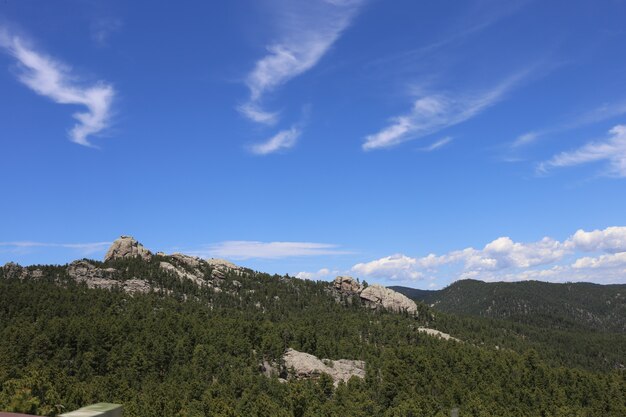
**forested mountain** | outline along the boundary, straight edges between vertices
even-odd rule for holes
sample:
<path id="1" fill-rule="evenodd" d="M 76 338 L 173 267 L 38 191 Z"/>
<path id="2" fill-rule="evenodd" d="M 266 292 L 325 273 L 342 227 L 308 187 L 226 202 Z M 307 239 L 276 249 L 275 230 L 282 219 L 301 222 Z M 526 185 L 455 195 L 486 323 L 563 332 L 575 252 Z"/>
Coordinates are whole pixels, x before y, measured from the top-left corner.
<path id="1" fill-rule="evenodd" d="M 438 310 L 451 313 L 509 320 L 525 324 L 569 330 L 585 330 L 626 333 L 626 285 L 601 285 L 589 283 L 551 283 L 536 281 L 512 282 L 493 282 L 489 283 L 475 280 L 460 280 L 439 291 L 428 291 L 396 286 L 391 288 L 413 299 L 426 303 Z"/>
<path id="2" fill-rule="evenodd" d="M 343 292 L 327 282 L 316 282 L 256 272 L 219 261 L 203 261 L 182 255 L 148 254 L 132 244 L 121 252 L 114 252 L 103 262 L 82 259 L 69 265 L 20 267 L 11 263 L 0 270 L 0 409 L 54 416 L 59 412 L 99 401 L 123 403 L 125 416 L 447 416 L 457 407 L 461 416 L 626 416 L 626 374 L 615 365 L 623 358 L 624 339 L 611 339 L 608 347 L 589 342 L 582 332 L 577 340 L 562 340 L 558 333 L 521 334 L 521 324 L 442 313 L 419 302 L 414 311 L 379 308 L 357 293 Z M 363 361 L 365 374 L 342 383 L 324 374 L 301 378 L 265 371 L 272 367 L 281 368 L 288 348 L 331 360 Z M 424 326 L 448 333 L 461 341 L 445 340 L 424 333 Z"/>

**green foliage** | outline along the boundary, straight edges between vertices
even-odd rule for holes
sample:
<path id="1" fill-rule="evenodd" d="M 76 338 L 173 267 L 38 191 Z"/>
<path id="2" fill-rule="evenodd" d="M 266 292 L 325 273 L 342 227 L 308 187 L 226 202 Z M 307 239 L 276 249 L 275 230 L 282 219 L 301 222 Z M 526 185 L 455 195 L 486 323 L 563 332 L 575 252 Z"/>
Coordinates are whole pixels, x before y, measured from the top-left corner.
<path id="1" fill-rule="evenodd" d="M 561 366 L 549 355 L 544 342 L 534 344 L 519 337 L 514 348 L 496 350 L 493 346 L 503 334 L 501 329 L 490 328 L 486 319 L 462 318 L 434 312 L 421 304 L 419 318 L 364 309 L 356 303 L 336 303 L 327 284 L 256 273 L 226 275 L 220 292 L 182 280 L 160 269 L 157 257 L 151 261 L 121 260 L 105 264 L 124 272 L 121 280 L 139 277 L 149 280 L 155 289 L 152 293 L 131 295 L 118 290 L 95 290 L 69 280 L 63 267 L 37 267 L 43 271 L 42 279 L 8 279 L 0 275 L 0 408 L 51 415 L 99 401 L 123 403 L 126 417 L 194 416 L 449 416 L 451 408 L 458 407 L 462 416 L 626 416 L 626 375 L 617 371 L 595 371 Z M 365 360 L 367 373 L 365 379 L 354 378 L 335 387 L 327 374 L 313 380 L 282 382 L 275 376 L 269 379 L 259 372 L 261 361 L 279 361 L 287 346 L 325 358 Z M 419 333 L 418 326 L 435 326 L 469 342 L 447 342 Z"/>

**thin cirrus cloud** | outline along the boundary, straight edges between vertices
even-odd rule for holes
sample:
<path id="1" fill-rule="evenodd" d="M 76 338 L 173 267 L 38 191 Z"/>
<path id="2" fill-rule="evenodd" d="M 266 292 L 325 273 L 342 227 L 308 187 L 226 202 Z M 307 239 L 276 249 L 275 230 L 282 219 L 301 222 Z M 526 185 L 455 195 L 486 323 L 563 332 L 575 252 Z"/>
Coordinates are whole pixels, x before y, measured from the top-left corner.
<path id="1" fill-rule="evenodd" d="M 537 171 L 544 174 L 554 169 L 574 166 L 596 162 L 607 162 L 608 166 L 606 170 L 606 175 L 617 177 L 626 177 L 626 125 L 617 125 L 608 132 L 608 137 L 604 139 L 590 142 L 575 150 L 563 152 L 556 155 L 549 160 L 541 163 L 537 166 Z"/>
<path id="2" fill-rule="evenodd" d="M 624 282 L 626 278 L 626 227 L 615 226 L 599 230 L 587 231 L 579 230 L 563 241 L 547 237 L 535 242 L 516 242 L 508 237 L 501 237 L 490 242 L 481 249 L 469 248 L 454 251 L 441 255 L 432 254 L 422 257 L 412 257 L 402 254 L 397 254 L 353 265 L 351 272 L 363 276 L 388 280 L 411 281 L 436 278 L 444 274 L 448 277 L 453 276 L 459 279 L 466 278 L 474 278 L 491 281 L 499 280 L 512 281 L 532 279 L 538 279 L 554 281 L 574 281 L 579 280 L 614 282 Z M 594 270 L 602 269 L 603 274 L 600 278 Z M 598 255 L 578 257 L 582 253 Z"/>
<path id="3" fill-rule="evenodd" d="M 104 250 L 111 245 L 112 242 L 73 243 L 52 243 L 29 241 L 14 241 L 10 242 L 0 242 L 0 248 L 3 248 L 12 252 L 20 252 L 32 250 L 40 248 L 60 248 L 76 250 L 86 255 L 96 253 Z"/>
<path id="4" fill-rule="evenodd" d="M 478 115 L 501 100 L 527 75 L 529 71 L 523 71 L 513 76 L 490 89 L 478 94 L 453 95 L 447 94 L 434 94 L 422 96 L 415 100 L 411 109 L 408 113 L 392 118 L 389 125 L 376 133 L 366 136 L 361 149 L 367 151 L 392 147 L 402 143 L 432 134 L 444 129 L 464 122 Z"/>
<path id="5" fill-rule="evenodd" d="M 278 121 L 279 113 L 263 110 L 262 103 L 264 96 L 294 78 L 313 68 L 332 46 L 350 24 L 359 7 L 364 3 L 360 0 L 315 0 L 313 1 L 298 1 L 282 3 L 283 7 L 280 11 L 279 35 L 277 40 L 266 47 L 268 53 L 256 63 L 252 71 L 247 75 L 245 82 L 250 92 L 250 96 L 247 102 L 239 106 L 238 110 L 246 117 L 255 122 L 272 125 Z"/>
<path id="6" fill-rule="evenodd" d="M 260 155 L 265 155 L 288 149 L 294 146 L 301 134 L 301 130 L 295 126 L 289 129 L 281 131 L 263 143 L 259 143 L 251 146 L 250 151 L 255 154 Z"/>
<path id="7" fill-rule="evenodd" d="M 5 30 L 0 29 L 0 47 L 18 62 L 18 80 L 36 93 L 60 104 L 80 105 L 85 107 L 87 111 L 74 113 L 73 116 L 78 122 L 68 134 L 72 142 L 85 146 L 93 146 L 88 137 L 99 133 L 109 126 L 112 102 L 115 96 L 115 90 L 111 85 L 101 81 L 89 86 L 81 86 L 75 80 L 75 76 L 71 71 L 70 67 L 30 47 L 23 38 L 10 34 Z"/>
<path id="8" fill-rule="evenodd" d="M 294 257 L 329 255 L 338 255 L 349 254 L 353 252 L 340 249 L 338 245 L 332 244 L 308 242 L 272 242 L 250 241 L 225 241 L 197 251 L 191 251 L 188 253 L 204 257 L 216 257 L 240 260 L 250 259 L 254 258 L 259 259 L 278 259 Z"/>
<path id="9" fill-rule="evenodd" d="M 610 119 L 626 114 L 626 101 L 621 101 L 602 105 L 595 108 L 590 111 L 578 115 L 570 122 L 552 127 L 536 130 L 526 132 L 518 136 L 515 140 L 511 142 L 510 147 L 512 149 L 520 148 L 531 144 L 546 136 L 564 132 Z"/>
<path id="10" fill-rule="evenodd" d="M 453 138 L 448 136 L 434 142 L 428 146 L 420 148 L 417 150 L 424 152 L 431 152 L 439 149 L 445 146 L 453 140 Z"/>

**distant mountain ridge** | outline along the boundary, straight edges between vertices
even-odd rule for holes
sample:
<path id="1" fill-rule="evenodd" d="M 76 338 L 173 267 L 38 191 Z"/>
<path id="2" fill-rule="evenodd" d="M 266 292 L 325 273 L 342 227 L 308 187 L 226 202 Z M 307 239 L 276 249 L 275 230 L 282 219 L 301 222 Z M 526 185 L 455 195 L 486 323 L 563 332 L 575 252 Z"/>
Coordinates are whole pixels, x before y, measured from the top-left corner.
<path id="1" fill-rule="evenodd" d="M 508 282 L 484 282 L 476 280 L 460 280 L 443 289 L 435 291 L 421 290 L 399 286 L 389 287 L 413 299 L 426 303 L 438 310 L 450 313 L 509 320 L 526 324 L 563 329 L 584 329 L 611 332 L 626 333 L 626 284 L 603 285 L 590 283 L 550 283 L 538 281 Z"/>

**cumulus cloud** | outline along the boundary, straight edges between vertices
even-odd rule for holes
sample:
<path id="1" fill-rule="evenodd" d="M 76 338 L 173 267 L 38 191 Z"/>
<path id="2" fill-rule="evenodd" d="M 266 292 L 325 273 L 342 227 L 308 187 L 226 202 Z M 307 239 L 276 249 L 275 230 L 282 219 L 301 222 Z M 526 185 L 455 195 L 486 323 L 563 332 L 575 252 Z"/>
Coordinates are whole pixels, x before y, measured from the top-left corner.
<path id="1" fill-rule="evenodd" d="M 266 47 L 268 53 L 256 63 L 253 69 L 247 76 L 245 81 L 250 93 L 249 100 L 238 108 L 243 115 L 256 122 L 270 124 L 276 123 L 278 116 L 277 112 L 268 112 L 262 109 L 261 105 L 264 95 L 314 67 L 348 27 L 362 2 L 358 0 L 345 1 L 325 0 L 300 1 L 283 3 L 284 8 L 280 12 L 279 35 L 277 39 Z"/>
<path id="2" fill-rule="evenodd" d="M 515 280 L 538 279 L 555 281 L 604 279 L 625 280 L 626 256 L 626 227 L 609 227 L 602 230 L 587 231 L 579 230 L 562 242 L 549 237 L 533 242 L 515 242 L 509 237 L 500 237 L 486 244 L 482 249 L 468 248 L 453 251 L 440 255 L 432 254 L 422 257 L 412 257 L 402 254 L 398 254 L 354 265 L 351 270 L 357 274 L 370 277 L 409 281 L 435 277 L 444 270 L 447 276 L 454 275 L 459 279 L 472 278 L 487 280 Z M 604 277 L 594 277 L 594 269 L 603 268 Z M 595 257 L 579 257 L 579 253 L 601 253 Z"/>
<path id="3" fill-rule="evenodd" d="M 301 271 L 296 274 L 296 278 L 302 279 L 315 280 L 327 278 L 333 276 L 337 276 L 340 272 L 336 270 L 331 270 L 328 268 L 322 268 L 317 271 L 313 272 Z"/>
<path id="4" fill-rule="evenodd" d="M 226 241 L 210 246 L 205 249 L 197 251 L 189 251 L 190 254 L 206 257 L 218 257 L 234 259 L 248 259 L 252 258 L 267 259 L 277 259 L 293 257 L 349 254 L 351 252 L 340 249 L 338 245 L 322 243 L 304 242 L 271 242 L 249 241 Z"/>
<path id="5" fill-rule="evenodd" d="M 625 268 L 624 270 L 626 273 L 626 252 L 620 252 L 618 253 L 608 254 L 597 257 L 585 257 L 577 259 L 572 265 L 573 268 L 578 269 L 594 269 L 599 268 L 620 267 Z"/>
<path id="6" fill-rule="evenodd" d="M 476 116 L 503 99 L 508 92 L 518 84 L 525 74 L 520 73 L 488 90 L 478 94 L 466 95 L 433 94 L 420 97 L 414 101 L 411 109 L 408 113 L 392 118 L 390 124 L 378 132 L 367 136 L 362 146 L 363 150 L 371 150 L 391 147 L 410 140 L 429 135 L 446 128 L 466 121 Z"/>
<path id="7" fill-rule="evenodd" d="M 21 82 L 38 94 L 46 97 L 60 104 L 80 105 L 86 107 L 86 111 L 74 113 L 73 117 L 79 122 L 71 130 L 69 135 L 71 140 L 79 145 L 92 146 L 87 138 L 100 132 L 108 126 L 111 113 L 111 107 L 115 94 L 114 88 L 109 84 L 101 82 L 86 86 L 79 85 L 69 67 L 58 61 L 28 46 L 26 42 L 20 37 L 11 35 L 5 31 L 0 34 L 0 48 L 4 50 L 18 62 L 18 77 Z"/>
<path id="8" fill-rule="evenodd" d="M 263 143 L 256 144 L 250 147 L 250 151 L 258 155 L 265 155 L 287 149 L 293 147 L 301 134 L 301 130 L 295 126 L 289 129 L 281 131 Z"/>
<path id="9" fill-rule="evenodd" d="M 423 274 L 416 270 L 417 260 L 401 254 L 397 254 L 382 258 L 365 263 L 358 263 L 351 268 L 355 273 L 378 278 L 387 278 L 393 280 L 415 280 L 421 278 Z"/>
<path id="10" fill-rule="evenodd" d="M 626 227 L 609 227 L 602 230 L 595 230 L 588 232 L 583 230 L 579 230 L 571 237 L 567 240 L 566 245 L 585 252 L 602 251 L 613 253 L 626 251 Z"/>
<path id="11" fill-rule="evenodd" d="M 556 155 L 549 160 L 542 163 L 538 166 L 538 172 L 546 173 L 552 169 L 575 166 L 595 162 L 599 162 L 603 161 L 608 163 L 607 175 L 619 177 L 626 177 L 626 125 L 617 125 L 610 130 L 608 137 L 602 140 L 590 142 L 576 150 L 564 152 Z"/>

